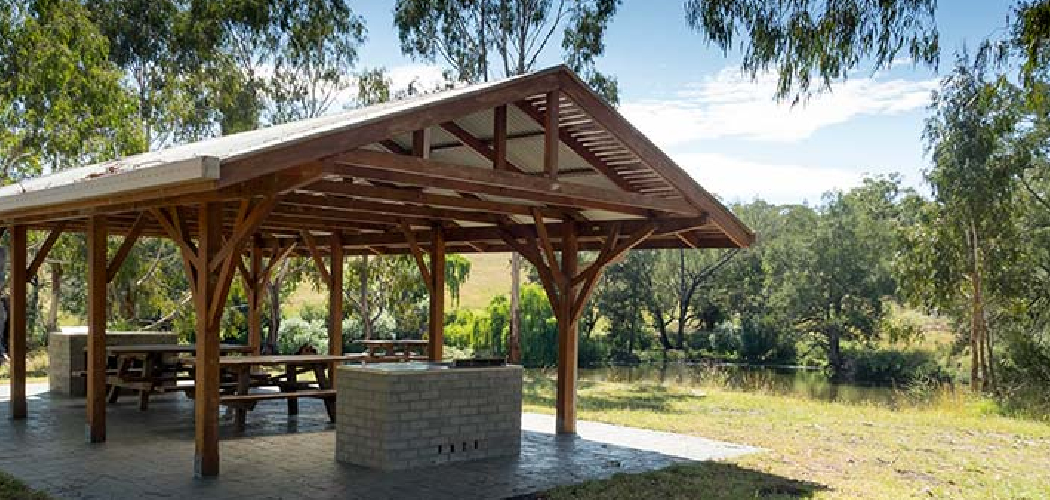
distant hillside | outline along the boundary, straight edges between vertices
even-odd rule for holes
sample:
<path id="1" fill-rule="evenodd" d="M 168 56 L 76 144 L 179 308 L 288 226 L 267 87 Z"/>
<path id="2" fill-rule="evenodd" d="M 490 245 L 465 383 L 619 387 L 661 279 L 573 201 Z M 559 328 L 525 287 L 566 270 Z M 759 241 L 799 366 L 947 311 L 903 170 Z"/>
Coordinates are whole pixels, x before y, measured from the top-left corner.
<path id="1" fill-rule="evenodd" d="M 485 308 L 488 304 L 494 296 L 509 294 L 511 278 L 510 267 L 510 253 L 494 253 L 492 254 L 462 254 L 472 262 L 470 275 L 461 290 L 460 307 L 470 309 Z"/>
<path id="2" fill-rule="evenodd" d="M 472 262 L 470 276 L 462 288 L 460 296 L 460 308 L 477 309 L 486 307 L 494 296 L 509 294 L 510 284 L 510 254 L 500 253 L 496 254 L 463 254 Z M 285 300 L 282 309 L 285 315 L 295 315 L 304 304 L 310 304 L 321 307 L 325 306 L 327 299 L 327 291 L 317 290 L 309 283 L 301 283 L 293 294 Z M 451 308 L 451 298 L 446 295 L 446 307 Z"/>

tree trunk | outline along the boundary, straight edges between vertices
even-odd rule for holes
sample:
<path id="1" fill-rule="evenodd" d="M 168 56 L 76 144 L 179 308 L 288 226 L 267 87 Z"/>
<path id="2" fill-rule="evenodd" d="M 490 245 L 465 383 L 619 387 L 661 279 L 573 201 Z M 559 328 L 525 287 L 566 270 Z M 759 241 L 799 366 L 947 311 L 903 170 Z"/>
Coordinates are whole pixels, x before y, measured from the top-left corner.
<path id="1" fill-rule="evenodd" d="M 508 346 L 510 362 L 520 364 L 521 360 L 520 331 L 520 287 L 521 257 L 516 253 L 512 253 L 511 264 L 510 321 L 510 330 Z"/>
<path id="2" fill-rule="evenodd" d="M 367 255 L 362 255 L 361 262 L 359 292 L 359 297 L 360 309 L 364 339 L 368 340 L 372 339 L 373 333 L 373 327 L 369 304 L 369 298 L 368 283 L 369 277 L 368 273 L 369 267 Z"/>
<path id="3" fill-rule="evenodd" d="M 50 280 L 51 294 L 46 324 L 46 330 L 49 332 L 54 332 L 58 330 L 58 319 L 59 305 L 61 298 L 61 287 L 62 267 L 60 263 L 54 262 L 49 263 L 50 275 Z"/>
<path id="4" fill-rule="evenodd" d="M 827 332 L 828 336 L 828 354 L 829 360 L 832 370 L 832 381 L 837 383 L 843 381 L 844 377 L 844 368 L 841 354 L 840 337 L 837 329 L 833 328 Z"/>
<path id="5" fill-rule="evenodd" d="M 978 236 L 975 224 L 971 220 L 970 227 L 970 241 L 972 256 L 970 280 L 972 292 L 971 329 L 971 391 L 980 392 L 986 389 L 988 368 L 987 360 L 985 354 L 984 325 L 984 307 L 980 261 L 980 254 Z"/>
<path id="6" fill-rule="evenodd" d="M 680 350 L 684 350 L 684 332 L 686 319 L 688 311 L 688 304 L 685 265 L 685 254 L 684 249 L 679 249 L 679 283 L 680 287 L 678 301 L 678 320 L 676 340 L 677 342 L 676 348 Z"/>
<path id="7" fill-rule="evenodd" d="M 281 314 L 280 311 L 280 298 L 281 278 L 279 272 L 266 286 L 269 294 L 270 304 L 270 328 L 267 339 L 267 349 L 272 353 L 276 353 L 277 347 L 277 341 L 280 325 Z"/>
<path id="8" fill-rule="evenodd" d="M 665 357 L 667 351 L 673 348 L 667 332 L 667 324 L 663 319 L 663 315 L 657 311 L 654 315 L 656 318 L 656 326 L 659 334 L 659 338 L 665 354 Z"/>
<path id="9" fill-rule="evenodd" d="M 983 336 L 985 341 L 987 368 L 986 388 L 994 392 L 998 391 L 997 390 L 995 371 L 995 362 L 993 354 L 991 334 L 987 326 L 987 320 L 983 318 L 982 320 L 983 326 Z"/>

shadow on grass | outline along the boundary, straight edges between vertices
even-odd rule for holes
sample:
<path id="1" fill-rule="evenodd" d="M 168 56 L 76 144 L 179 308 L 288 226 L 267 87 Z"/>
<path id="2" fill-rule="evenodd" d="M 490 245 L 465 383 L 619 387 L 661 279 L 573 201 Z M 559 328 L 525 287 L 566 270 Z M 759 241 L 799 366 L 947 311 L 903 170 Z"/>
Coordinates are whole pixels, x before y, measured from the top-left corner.
<path id="1" fill-rule="evenodd" d="M 671 414 L 684 412 L 674 408 L 674 404 L 691 400 L 701 396 L 671 390 L 658 384 L 635 384 L 629 388 L 591 391 L 597 384 L 589 381 L 578 381 L 578 391 L 577 408 L 581 410 L 602 411 L 631 410 L 650 411 Z M 556 399 L 554 380 L 546 377 L 525 377 L 523 388 L 523 404 L 554 408 Z"/>
<path id="2" fill-rule="evenodd" d="M 675 465 L 658 471 L 634 474 L 617 474 L 608 479 L 589 481 L 581 484 L 559 487 L 548 491 L 516 497 L 515 500 L 552 499 L 669 498 L 698 498 L 727 499 L 750 498 L 785 499 L 812 498 L 818 492 L 830 490 L 827 486 L 807 481 L 789 478 L 742 467 L 735 464 L 718 462 L 695 462 Z"/>

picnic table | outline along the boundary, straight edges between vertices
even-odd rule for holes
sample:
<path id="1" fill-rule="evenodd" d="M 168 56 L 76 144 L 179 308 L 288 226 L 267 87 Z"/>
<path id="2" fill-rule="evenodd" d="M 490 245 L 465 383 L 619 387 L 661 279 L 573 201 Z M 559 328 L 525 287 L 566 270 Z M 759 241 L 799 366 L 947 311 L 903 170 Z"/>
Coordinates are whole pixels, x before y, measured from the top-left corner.
<path id="1" fill-rule="evenodd" d="M 192 354 L 196 352 L 196 344 L 142 344 L 132 345 L 107 346 L 106 351 L 114 369 L 107 374 L 107 383 L 109 390 L 108 399 L 111 404 L 117 402 L 122 389 L 134 390 L 139 392 L 139 410 L 147 411 L 150 394 L 177 391 L 191 391 L 194 386 L 190 384 L 179 385 L 179 381 L 192 381 L 192 375 L 185 374 L 186 368 L 173 358 L 181 354 Z M 220 354 L 250 353 L 252 349 L 249 345 L 220 344 Z"/>
<path id="2" fill-rule="evenodd" d="M 428 347 L 429 343 L 427 340 L 409 339 L 394 339 L 384 340 L 379 339 L 375 340 L 359 340 L 354 342 L 366 346 L 368 357 L 368 361 L 374 362 L 391 361 L 422 361 L 428 359 Z M 377 349 L 383 351 L 382 356 L 376 353 Z"/>
<path id="3" fill-rule="evenodd" d="M 261 355 L 220 357 L 220 369 L 232 374 L 236 382 L 232 390 L 221 390 L 219 400 L 220 404 L 234 409 L 237 429 L 244 430 L 247 412 L 253 410 L 259 401 L 287 399 L 289 415 L 298 414 L 298 399 L 303 398 L 322 399 L 331 422 L 335 422 L 335 404 L 336 392 L 333 385 L 334 364 L 351 361 L 362 362 L 366 357 L 361 354 L 333 355 L 312 354 L 291 355 Z M 285 370 L 282 375 L 268 376 L 252 370 L 264 366 L 283 366 Z M 313 371 L 315 382 L 298 381 L 298 374 Z M 276 387 L 278 391 L 253 392 L 252 388 Z M 195 357 L 188 357 L 183 360 L 191 365 L 196 363 Z"/>

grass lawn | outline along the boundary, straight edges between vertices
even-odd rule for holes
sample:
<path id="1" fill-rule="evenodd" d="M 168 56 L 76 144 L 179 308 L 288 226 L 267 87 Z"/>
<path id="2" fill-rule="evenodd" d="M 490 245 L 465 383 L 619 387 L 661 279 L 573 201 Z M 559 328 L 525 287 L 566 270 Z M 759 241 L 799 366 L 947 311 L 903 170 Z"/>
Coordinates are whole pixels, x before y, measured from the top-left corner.
<path id="1" fill-rule="evenodd" d="M 0 471 L 0 499 L 11 500 L 48 500 L 50 497 L 43 493 L 32 490 L 21 482 L 11 476 Z"/>
<path id="2" fill-rule="evenodd" d="M 963 396 L 944 398 L 933 406 L 896 409 L 805 400 L 786 397 L 728 391 L 715 387 L 701 391 L 648 384 L 620 384 L 604 382 L 580 382 L 579 417 L 583 419 L 692 435 L 761 447 L 770 451 L 721 462 L 680 465 L 653 473 L 617 476 L 611 479 L 555 489 L 541 495 L 550 498 L 904 498 L 915 497 L 954 498 L 1045 498 L 1050 490 L 1050 423 L 997 416 L 992 403 Z M 526 379 L 525 411 L 553 412 L 553 380 L 531 373 Z"/>

